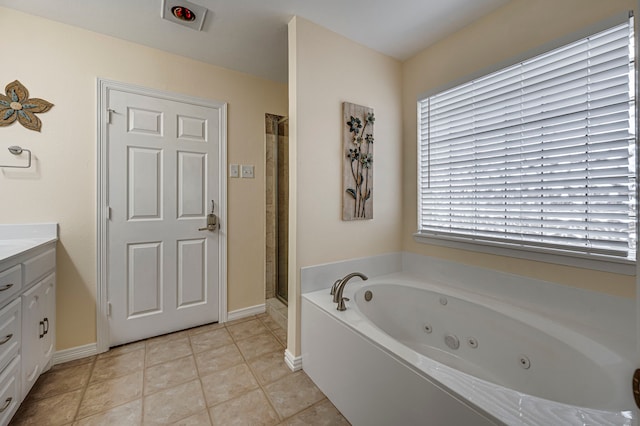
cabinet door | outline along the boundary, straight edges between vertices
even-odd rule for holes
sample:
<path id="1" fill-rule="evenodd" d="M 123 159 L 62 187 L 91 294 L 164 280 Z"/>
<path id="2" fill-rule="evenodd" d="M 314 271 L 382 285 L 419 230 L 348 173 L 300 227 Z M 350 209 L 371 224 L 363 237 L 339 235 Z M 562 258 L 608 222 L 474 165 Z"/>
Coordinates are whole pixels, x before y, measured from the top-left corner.
<path id="1" fill-rule="evenodd" d="M 42 313 L 42 298 L 46 280 L 43 280 L 23 294 L 22 299 L 22 321 L 23 325 L 22 336 L 22 393 L 24 398 L 27 394 L 37 379 L 43 368 L 42 361 L 43 359 L 42 340 L 45 335 L 45 326 Z"/>
<path id="2" fill-rule="evenodd" d="M 42 358 L 42 372 L 50 368 L 50 362 L 52 359 L 55 349 L 55 305 L 56 301 L 55 296 L 55 273 L 42 280 L 41 298 L 39 302 L 41 306 L 41 317 L 44 324 L 44 335 L 42 338 L 42 348 L 41 352 Z"/>
<path id="3" fill-rule="evenodd" d="M 49 367 L 54 353 L 55 341 L 55 274 L 50 274 L 22 295 L 22 321 L 23 325 L 22 334 L 22 384 L 23 398 L 27 394 L 41 373 Z"/>

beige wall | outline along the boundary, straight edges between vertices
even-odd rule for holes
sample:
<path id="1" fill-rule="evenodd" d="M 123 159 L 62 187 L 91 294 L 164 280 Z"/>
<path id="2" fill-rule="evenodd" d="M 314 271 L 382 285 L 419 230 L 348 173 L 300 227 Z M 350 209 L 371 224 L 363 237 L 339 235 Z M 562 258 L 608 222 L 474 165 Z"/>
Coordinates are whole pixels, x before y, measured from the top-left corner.
<path id="1" fill-rule="evenodd" d="M 401 250 L 401 214 L 402 210 L 401 151 L 402 147 L 401 122 L 401 66 L 400 62 L 373 51 L 299 17 L 290 22 L 289 34 L 290 160 L 295 166 L 290 169 L 292 185 L 290 189 L 292 209 L 291 216 L 290 240 L 294 240 L 295 254 L 290 260 L 289 314 L 299 319 L 299 269 L 305 266 L 396 251 Z M 374 216 L 373 220 L 342 222 L 342 177 L 343 141 L 342 104 L 344 100 L 373 108 L 375 113 L 374 188 Z M 289 351 L 299 354 L 298 321 L 289 321 Z"/>
<path id="2" fill-rule="evenodd" d="M 528 276 L 536 278 L 627 297 L 635 297 L 635 277 L 614 274 L 548 264 L 420 244 L 413 241 L 412 236 L 417 226 L 416 181 L 416 102 L 418 95 L 501 63 L 557 39 L 574 33 L 610 17 L 634 9 L 636 2 L 632 0 L 535 0 L 513 0 L 491 14 L 423 51 L 403 64 L 403 114 L 404 148 L 403 161 L 404 167 L 403 182 L 404 200 L 403 207 L 404 227 L 402 233 L 404 250 Z"/>
<path id="3" fill-rule="evenodd" d="M 100 77 L 162 90 L 228 102 L 228 163 L 255 164 L 256 179 L 230 179 L 228 187 L 228 307 L 230 311 L 264 303 L 264 212 L 265 208 L 264 167 L 265 113 L 287 115 L 287 88 L 285 84 L 276 83 L 188 59 L 0 7 L 0 27 L 11 41 L 3 43 L 3 60 L 0 69 L 0 89 L 17 78 L 29 89 L 31 96 L 43 98 L 55 104 L 52 110 L 39 116 L 43 122 L 42 133 L 26 130 L 18 124 L 0 129 L 0 162 L 8 158 L 6 147 L 16 144 L 32 150 L 36 159 L 35 167 L 25 172 L 6 170 L 0 171 L 0 223 L 59 222 L 60 240 L 58 245 L 57 346 L 59 350 L 95 342 L 96 243 L 96 78 Z"/>

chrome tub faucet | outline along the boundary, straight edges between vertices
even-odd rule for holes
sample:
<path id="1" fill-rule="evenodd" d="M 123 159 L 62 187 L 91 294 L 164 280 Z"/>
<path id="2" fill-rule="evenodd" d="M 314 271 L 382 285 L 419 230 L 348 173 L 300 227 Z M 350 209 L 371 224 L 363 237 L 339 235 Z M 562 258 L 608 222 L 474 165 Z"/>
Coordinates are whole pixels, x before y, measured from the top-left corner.
<path id="1" fill-rule="evenodd" d="M 367 280 L 369 278 L 363 274 L 359 272 L 354 272 L 347 275 L 341 279 L 337 280 L 333 285 L 331 289 L 331 295 L 333 295 L 333 302 L 338 304 L 337 310 L 342 311 L 347 310 L 344 302 L 350 300 L 342 296 L 344 288 L 349 280 L 355 277 L 359 277 L 363 280 Z"/>

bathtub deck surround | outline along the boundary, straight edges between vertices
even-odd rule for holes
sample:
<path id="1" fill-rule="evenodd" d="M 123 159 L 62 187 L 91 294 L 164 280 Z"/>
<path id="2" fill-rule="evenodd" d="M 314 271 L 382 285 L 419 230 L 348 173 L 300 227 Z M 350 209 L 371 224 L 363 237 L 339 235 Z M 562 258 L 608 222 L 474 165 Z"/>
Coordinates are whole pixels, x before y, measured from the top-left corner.
<path id="1" fill-rule="evenodd" d="M 397 252 L 381 255 L 347 260 L 306 267 L 301 268 L 301 293 L 306 293 L 322 289 L 329 290 L 334 282 L 355 271 L 359 271 L 370 277 L 389 274 L 402 271 L 403 261 L 403 253 Z"/>
<path id="2" fill-rule="evenodd" d="M 430 282 L 446 287 L 450 287 L 515 306 L 562 323 L 566 323 L 623 354 L 627 358 L 632 357 L 636 349 L 635 339 L 629 339 L 628 336 L 635 336 L 636 313 L 634 300 L 489 269 L 472 266 L 407 252 L 396 252 L 365 258 L 349 259 L 332 263 L 310 266 L 301 269 L 301 294 L 324 289 L 328 295 L 332 284 L 350 272 L 359 271 L 371 278 L 397 273 L 421 281 L 426 278 Z"/>
<path id="3" fill-rule="evenodd" d="M 631 425 L 635 420 L 628 376 L 633 369 L 635 346 L 624 339 L 634 333 L 635 316 L 634 301 L 617 297 L 403 252 L 399 269 L 391 262 L 386 272 L 377 263 L 377 276 L 372 273 L 372 259 L 358 259 L 306 268 L 302 277 L 313 280 L 324 276 L 324 286 L 318 282 L 302 282 L 302 368 L 344 415 L 355 424 L 411 423 L 415 415 L 434 415 L 444 424 L 582 424 L 582 420 L 594 424 Z M 337 311 L 329 292 L 332 283 L 346 270 L 361 270 L 372 279 L 365 282 L 354 282 L 345 288 L 344 296 L 349 298 L 346 312 Z M 407 405 L 416 394 L 435 403 Z M 367 289 L 372 292 L 372 302 L 364 302 Z M 376 399 L 375 409 L 366 403 Z M 376 301 L 383 312 L 375 312 Z M 510 361 L 494 362 L 505 357 Z"/>
<path id="4" fill-rule="evenodd" d="M 292 373 L 283 362 L 286 334 L 267 313 L 224 324 L 212 324 L 118 347 L 102 354 L 58 365 L 40 378 L 14 418 L 11 425 L 98 425 L 189 424 L 197 425 L 234 424 L 290 425 L 315 424 L 348 425 L 346 420 L 303 372 Z"/>

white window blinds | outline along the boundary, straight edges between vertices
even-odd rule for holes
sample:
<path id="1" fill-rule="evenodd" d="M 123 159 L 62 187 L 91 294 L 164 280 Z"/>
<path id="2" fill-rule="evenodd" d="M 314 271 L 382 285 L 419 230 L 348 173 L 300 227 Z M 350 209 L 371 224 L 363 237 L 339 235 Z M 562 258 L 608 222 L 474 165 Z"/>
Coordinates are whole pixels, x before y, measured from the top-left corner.
<path id="1" fill-rule="evenodd" d="M 499 245 L 503 244 L 573 252 L 582 255 L 603 255 L 635 261 L 636 229 L 636 197 L 635 88 L 633 22 L 628 22 L 486 76 L 418 101 L 419 127 L 419 234 Z"/>

